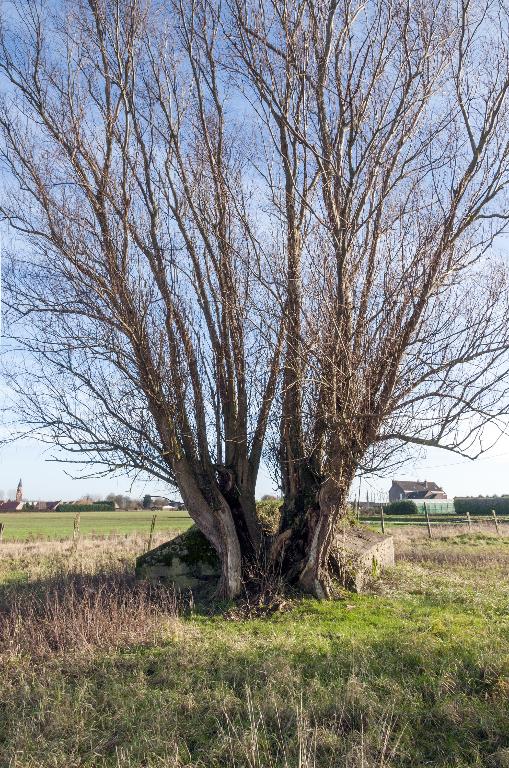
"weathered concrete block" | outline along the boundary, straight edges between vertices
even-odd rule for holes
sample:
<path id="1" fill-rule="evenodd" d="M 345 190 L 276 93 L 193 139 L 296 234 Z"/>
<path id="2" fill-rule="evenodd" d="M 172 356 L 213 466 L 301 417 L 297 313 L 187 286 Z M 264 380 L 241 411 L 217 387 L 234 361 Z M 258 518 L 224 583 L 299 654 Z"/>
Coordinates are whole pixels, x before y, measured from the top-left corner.
<path id="1" fill-rule="evenodd" d="M 188 531 L 168 542 L 139 556 L 136 561 L 136 576 L 141 579 L 173 582 L 177 587 L 193 589 L 216 581 L 220 574 L 220 563 L 216 552 L 206 538 L 196 526 L 192 526 Z"/>
<path id="2" fill-rule="evenodd" d="M 334 558 L 339 571 L 339 579 L 343 586 L 356 592 L 360 592 L 369 581 L 380 574 L 383 569 L 394 565 L 394 544 L 392 536 L 380 534 L 365 527 L 357 526 L 345 526 L 338 532 L 334 549 Z"/>
<path id="3" fill-rule="evenodd" d="M 197 527 L 193 526 L 183 534 L 138 557 L 136 563 L 136 574 L 138 578 L 151 580 L 172 582 L 181 589 L 194 589 L 214 584 L 220 576 L 220 563 L 216 552 Z M 334 551 L 334 558 L 340 582 L 344 587 L 358 592 L 385 567 L 394 565 L 394 552 L 393 537 L 376 533 L 363 526 L 352 526 L 346 525 L 337 533 Z"/>

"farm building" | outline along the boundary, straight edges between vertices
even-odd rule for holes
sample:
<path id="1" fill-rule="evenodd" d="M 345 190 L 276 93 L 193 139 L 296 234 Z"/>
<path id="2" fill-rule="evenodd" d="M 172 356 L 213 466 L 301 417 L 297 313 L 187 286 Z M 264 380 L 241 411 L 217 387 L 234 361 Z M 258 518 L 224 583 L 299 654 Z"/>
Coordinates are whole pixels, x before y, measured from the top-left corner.
<path id="1" fill-rule="evenodd" d="M 177 510 L 181 510 L 185 509 L 185 505 L 181 502 L 170 499 L 165 497 L 157 496 L 151 496 L 150 509 Z"/>
<path id="2" fill-rule="evenodd" d="M 389 501 L 398 501 L 403 499 L 440 500 L 447 500 L 447 495 L 444 490 L 435 483 L 426 480 L 422 481 L 393 480 L 392 485 L 389 491 Z"/>
<path id="3" fill-rule="evenodd" d="M 59 501 L 40 501 L 34 502 L 34 510 L 39 511 L 56 511 L 62 502 L 61 500 Z"/>

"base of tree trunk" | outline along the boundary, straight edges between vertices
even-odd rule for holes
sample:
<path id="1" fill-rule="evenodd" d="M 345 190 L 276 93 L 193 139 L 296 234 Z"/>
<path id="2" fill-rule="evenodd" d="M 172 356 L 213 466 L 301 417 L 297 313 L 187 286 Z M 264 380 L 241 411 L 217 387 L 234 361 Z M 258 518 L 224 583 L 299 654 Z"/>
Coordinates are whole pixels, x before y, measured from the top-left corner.
<path id="1" fill-rule="evenodd" d="M 376 533 L 364 527 L 343 523 L 336 534 L 326 568 L 303 567 L 304 560 L 283 559 L 285 570 L 276 570 L 268 557 L 266 565 L 259 563 L 246 568 L 242 598 L 255 605 L 259 597 L 269 604 L 275 604 L 274 595 L 278 592 L 284 592 L 286 586 L 291 586 L 318 599 L 331 599 L 344 588 L 358 592 L 385 568 L 394 565 L 393 537 Z M 136 574 L 138 578 L 173 583 L 177 589 L 189 589 L 207 599 L 229 596 L 221 592 L 221 565 L 217 553 L 200 531 L 194 526 L 183 534 L 138 557 L 136 563 Z"/>
<path id="2" fill-rule="evenodd" d="M 326 600 L 331 598 L 333 594 L 332 580 L 328 572 L 318 575 L 314 572 L 304 572 L 302 576 L 299 578 L 298 585 L 305 593 L 320 600 Z"/>

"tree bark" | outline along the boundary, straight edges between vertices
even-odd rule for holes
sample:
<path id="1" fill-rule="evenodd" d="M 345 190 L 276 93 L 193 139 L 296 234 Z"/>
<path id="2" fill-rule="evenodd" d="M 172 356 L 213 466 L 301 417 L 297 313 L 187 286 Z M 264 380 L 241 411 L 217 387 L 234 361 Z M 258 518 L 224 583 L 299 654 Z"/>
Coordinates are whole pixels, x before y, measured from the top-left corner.
<path id="1" fill-rule="evenodd" d="M 220 473 L 217 485 L 211 483 L 204 489 L 199 487 L 188 467 L 184 459 L 174 463 L 175 472 L 179 489 L 191 517 L 202 532 L 216 549 L 221 563 L 221 575 L 218 587 L 218 597 L 234 600 L 242 591 L 243 562 L 254 550 L 240 503 L 235 506 L 230 504 L 226 496 L 230 495 L 231 499 L 235 498 L 232 488 L 233 482 L 225 479 L 225 475 Z"/>
<path id="2" fill-rule="evenodd" d="M 331 594 L 331 575 L 329 565 L 329 557 L 334 538 L 334 532 L 339 521 L 346 512 L 349 485 L 334 478 L 322 478 L 307 465 L 301 464 L 299 474 L 299 488 L 294 497 L 285 499 L 280 529 L 271 549 L 271 560 L 274 567 L 288 583 L 298 585 L 303 591 L 320 599 L 328 598 Z"/>
<path id="3" fill-rule="evenodd" d="M 221 509 L 218 514 L 220 530 L 221 534 L 220 539 L 220 545 L 221 575 L 218 587 L 218 596 L 227 599 L 233 599 L 239 596 L 242 590 L 242 578 L 243 564 L 241 548 L 235 525 L 231 511 L 225 503 L 224 509 Z"/>
<path id="4" fill-rule="evenodd" d="M 338 522 L 346 513 L 347 496 L 340 483 L 330 477 L 323 484 L 318 495 L 318 512 L 315 517 L 314 525 L 310 529 L 310 537 L 306 561 L 299 578 L 299 586 L 306 592 L 320 599 L 330 598 L 331 594 L 331 578 L 329 566 L 329 558 L 334 538 L 334 533 Z"/>

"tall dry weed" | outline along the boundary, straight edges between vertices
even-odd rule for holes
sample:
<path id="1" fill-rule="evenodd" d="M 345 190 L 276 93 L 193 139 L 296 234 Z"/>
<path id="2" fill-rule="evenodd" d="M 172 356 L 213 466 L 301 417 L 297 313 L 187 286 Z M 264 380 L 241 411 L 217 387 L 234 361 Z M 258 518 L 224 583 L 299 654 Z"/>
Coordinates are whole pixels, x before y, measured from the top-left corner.
<path id="1" fill-rule="evenodd" d="M 113 649 L 132 644 L 149 644 L 155 642 L 177 622 L 177 616 L 188 601 L 169 586 L 137 581 L 134 576 L 134 553 L 139 550 L 141 541 L 119 537 L 115 542 L 86 542 L 75 551 L 65 543 L 42 543 L 30 546 L 30 551 L 11 544 L 8 551 L 1 554 L 8 557 L 13 572 L 21 573 L 21 578 L 0 586 L 0 655 L 17 655 L 44 658 L 67 653 L 86 652 L 94 648 Z"/>
<path id="2" fill-rule="evenodd" d="M 343 738 L 349 727 L 343 722 L 347 719 L 346 704 L 338 710 L 333 726 L 329 725 L 328 739 L 334 731 L 338 739 L 338 748 L 332 760 L 325 758 L 321 751 L 321 727 L 314 720 L 311 712 L 306 709 L 302 695 L 296 708 L 293 720 L 289 723 L 276 712 L 277 727 L 268 722 L 262 710 L 254 705 L 251 693 L 247 688 L 245 702 L 248 718 L 248 728 L 243 717 L 236 721 L 225 715 L 225 735 L 228 746 L 227 768 L 323 768 L 391 768 L 397 752 L 401 735 L 397 733 L 396 721 L 392 710 L 385 712 L 375 728 L 366 734 L 362 725 L 359 732 L 347 738 Z"/>

